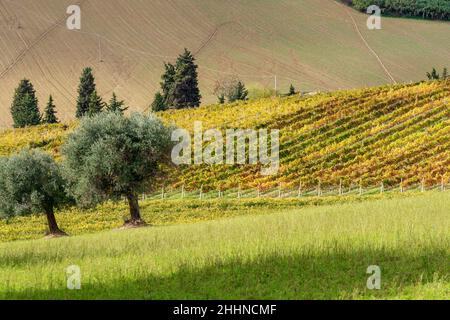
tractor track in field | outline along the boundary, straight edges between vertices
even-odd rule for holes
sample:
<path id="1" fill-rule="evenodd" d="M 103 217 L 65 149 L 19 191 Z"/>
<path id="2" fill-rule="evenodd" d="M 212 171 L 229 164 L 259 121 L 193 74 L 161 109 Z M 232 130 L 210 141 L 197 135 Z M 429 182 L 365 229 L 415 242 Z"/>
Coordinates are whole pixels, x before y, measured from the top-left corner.
<path id="1" fill-rule="evenodd" d="M 13 60 L 4 70 L 0 72 L 0 79 L 3 79 L 17 64 L 23 60 L 28 53 L 40 43 L 47 38 L 48 35 L 58 27 L 62 23 L 66 20 L 66 15 L 58 20 L 43 32 L 34 40 L 28 45 L 25 42 L 25 47 Z M 80 6 L 88 0 L 80 0 L 76 5 Z M 23 41 L 23 39 L 19 34 L 19 36 Z"/>
<path id="2" fill-rule="evenodd" d="M 364 44 L 367 48 L 377 60 L 380 65 L 388 77 L 392 82 L 393 84 L 397 84 L 397 82 L 388 69 L 380 57 L 376 52 L 370 45 L 363 35 L 354 17 L 351 13 L 350 8 L 345 8 L 343 9 L 347 12 L 346 13 L 350 18 L 353 25 L 358 35 L 363 42 Z M 341 5 L 335 2 L 336 6 L 341 6 Z"/>
<path id="3" fill-rule="evenodd" d="M 206 47 L 209 45 L 209 44 L 215 37 L 222 27 L 229 24 L 234 23 L 234 21 L 230 21 L 222 23 L 220 25 L 216 26 L 215 30 L 211 33 L 207 40 L 197 49 L 193 55 L 196 56 Z"/>

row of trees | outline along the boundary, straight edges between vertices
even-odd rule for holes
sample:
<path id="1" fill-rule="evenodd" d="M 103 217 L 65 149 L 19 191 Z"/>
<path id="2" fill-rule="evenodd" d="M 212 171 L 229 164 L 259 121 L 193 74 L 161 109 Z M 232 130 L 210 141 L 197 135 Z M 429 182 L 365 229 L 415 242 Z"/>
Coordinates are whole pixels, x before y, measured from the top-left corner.
<path id="1" fill-rule="evenodd" d="M 183 53 L 179 56 L 175 64 L 169 63 L 164 64 L 165 71 L 161 77 L 160 85 L 161 89 L 155 95 L 153 102 L 150 107 L 153 112 L 164 111 L 170 109 L 181 109 L 199 107 L 201 100 L 201 96 L 198 84 L 198 75 L 197 71 L 198 67 L 195 62 L 195 59 L 191 52 L 186 49 Z M 213 92 L 217 96 L 219 104 L 230 103 L 247 100 L 249 96 L 249 92 L 242 81 L 235 76 L 231 76 L 217 81 Z M 295 88 L 291 85 L 288 95 L 292 95 L 296 93 Z"/>
<path id="2" fill-rule="evenodd" d="M 125 106 L 124 101 L 119 100 L 114 92 L 113 93 L 109 103 L 104 103 L 102 99 L 98 94 L 96 88 L 95 79 L 93 73 L 92 68 L 88 67 L 83 70 L 80 79 L 78 90 L 78 95 L 76 109 L 76 117 L 81 118 L 85 116 L 93 116 L 105 110 L 107 111 L 123 113 L 129 108 Z"/>
<path id="3" fill-rule="evenodd" d="M 37 125 L 43 123 L 50 124 L 54 124 L 59 122 L 56 109 L 54 102 L 53 97 L 50 95 L 43 114 L 40 113 L 35 88 L 29 79 L 22 79 L 15 91 L 13 101 L 10 109 L 15 128 L 20 128 Z M 76 117 L 81 118 L 85 116 L 92 116 L 105 110 L 109 111 L 122 113 L 128 109 L 125 105 L 123 101 L 119 100 L 114 92 L 108 104 L 103 102 L 101 97 L 97 93 L 95 81 L 91 68 L 85 68 L 82 73 L 78 90 L 77 106 L 76 111 Z"/>
<path id="4" fill-rule="evenodd" d="M 413 0 L 340 0 L 343 2 L 352 6 L 361 11 L 365 12 L 370 5 L 377 5 L 382 9 L 383 13 L 394 16 L 411 17 L 420 17 L 426 19 L 450 20 L 450 1 L 446 0 L 419 0 L 421 1 Z"/>
<path id="5" fill-rule="evenodd" d="M 443 69 L 442 74 L 439 74 L 436 69 L 437 68 L 433 68 L 431 72 L 427 72 L 427 76 L 429 80 L 441 80 L 449 79 L 450 77 L 449 72 L 448 74 L 448 69 L 446 68 Z"/>
<path id="6" fill-rule="evenodd" d="M 14 127 L 23 127 L 35 125 L 42 123 L 46 123 L 51 124 L 59 122 L 56 115 L 56 109 L 51 94 L 50 96 L 43 115 L 41 115 L 38 105 L 38 101 L 35 90 L 32 84 L 29 80 L 25 79 L 20 81 L 19 85 L 16 89 L 11 107 L 11 113 L 14 123 Z"/>
<path id="7" fill-rule="evenodd" d="M 198 85 L 197 65 L 191 53 L 186 48 L 184 53 L 180 55 L 175 65 L 169 63 L 165 63 L 165 72 L 162 76 L 161 91 L 156 93 L 154 100 L 151 106 L 152 111 L 157 112 L 173 108 L 177 109 L 197 107 L 200 105 L 201 97 Z M 15 127 L 25 127 L 45 123 L 50 124 L 57 123 L 56 109 L 51 94 L 43 115 L 40 114 L 35 90 L 32 84 L 28 79 L 23 79 L 15 91 L 11 111 Z M 119 100 L 114 92 L 109 103 L 105 103 L 97 93 L 94 75 L 91 68 L 85 68 L 80 78 L 76 110 L 76 117 L 93 116 L 105 110 L 115 112 L 123 113 L 128 109 L 123 101 Z M 248 99 L 249 93 L 243 82 L 236 77 L 229 77 L 216 82 L 214 93 L 218 98 L 218 104 L 231 103 Z M 426 74 L 429 80 L 449 79 L 447 67 L 440 75 L 435 68 Z M 292 83 L 287 96 L 291 96 L 297 93 Z"/>
<path id="8" fill-rule="evenodd" d="M 26 150 L 16 155 L 0 158 L 0 216 L 5 217 L 43 213 L 47 216 L 49 234 L 55 236 L 66 235 L 58 226 L 54 212 L 56 208 L 75 203 L 84 208 L 94 206 L 109 199 L 127 198 L 130 210 L 130 219 L 124 223 L 128 226 L 138 226 L 146 224 L 141 217 L 138 199 L 138 194 L 152 186 L 161 170 L 161 165 L 170 161 L 170 152 L 172 147 L 171 136 L 172 129 L 164 126 L 160 120 L 151 115 L 134 114 L 128 118 L 117 112 L 105 112 L 105 113 L 83 118 L 77 130 L 71 134 L 62 149 L 63 163 L 58 165 L 51 156 L 36 150 Z"/>
<path id="9" fill-rule="evenodd" d="M 157 93 L 151 107 L 155 111 L 162 111 L 171 108 L 177 109 L 198 107 L 201 102 L 201 97 L 198 85 L 198 78 L 197 67 L 194 56 L 186 48 L 184 53 L 179 56 L 175 64 L 165 63 L 165 72 L 162 77 L 161 88 L 161 92 Z M 14 126 L 19 128 L 36 125 L 43 123 L 57 123 L 56 110 L 52 96 L 49 97 L 49 101 L 43 115 L 40 114 L 35 90 L 30 80 L 24 79 L 20 83 L 15 92 L 11 110 Z M 93 116 L 105 110 L 109 111 L 122 113 L 129 108 L 124 106 L 124 102 L 117 99 L 116 95 L 114 92 L 109 103 L 104 103 L 102 99 L 98 94 L 92 68 L 85 68 L 82 72 L 78 88 L 78 96 L 76 104 L 76 117 L 81 118 L 85 116 Z"/>
<path id="10" fill-rule="evenodd" d="M 164 63 L 165 70 L 160 81 L 161 91 L 157 92 L 151 107 L 152 111 L 157 112 L 173 108 L 178 109 L 199 107 L 201 100 L 201 96 L 198 84 L 198 67 L 191 52 L 186 49 L 174 63 Z M 25 79 L 20 82 L 18 87 L 15 91 L 11 112 L 15 127 L 24 127 L 36 125 L 42 123 L 57 123 L 56 109 L 52 96 L 50 96 L 43 115 L 40 114 L 35 90 L 30 80 Z M 76 117 L 93 116 L 105 110 L 123 113 L 129 108 L 125 107 L 124 101 L 119 100 L 114 92 L 109 103 L 105 103 L 98 94 L 92 68 L 83 69 L 78 88 L 78 96 L 76 104 Z M 230 77 L 217 82 L 214 91 L 220 104 L 229 103 L 248 99 L 249 93 L 243 82 L 236 77 Z M 292 84 L 288 95 L 296 94 Z"/>

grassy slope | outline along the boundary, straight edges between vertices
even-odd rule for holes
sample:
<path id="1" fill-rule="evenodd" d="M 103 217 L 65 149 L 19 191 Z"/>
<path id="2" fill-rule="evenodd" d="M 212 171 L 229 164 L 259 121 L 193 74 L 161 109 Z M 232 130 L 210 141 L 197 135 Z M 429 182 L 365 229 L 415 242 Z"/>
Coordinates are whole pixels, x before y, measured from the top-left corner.
<path id="1" fill-rule="evenodd" d="M 15 1 L 2 1 L 0 5 L 0 53 L 0 127 L 10 125 L 9 107 L 14 88 L 22 77 L 31 78 L 36 87 L 42 107 L 51 93 L 54 97 L 60 117 L 65 120 L 73 118 L 77 85 L 81 69 L 87 65 L 94 67 L 100 92 L 107 99 L 113 90 L 136 110 L 144 110 L 149 104 L 158 85 L 163 61 L 172 60 L 185 46 L 197 53 L 202 93 L 207 103 L 213 101 L 212 88 L 217 79 L 229 73 L 238 73 L 249 86 L 255 85 L 273 87 L 273 75 L 278 74 L 279 87 L 286 91 L 291 81 L 300 90 L 325 90 L 381 84 L 390 82 L 383 70 L 358 35 L 349 13 L 353 16 L 363 35 L 398 81 L 420 80 L 434 66 L 441 68 L 447 64 L 450 47 L 448 39 L 449 23 L 387 18 L 383 20 L 383 30 L 369 31 L 366 27 L 367 16 L 352 10 L 332 0 L 260 0 L 226 2 L 219 0 L 130 1 L 110 0 L 81 1 L 82 17 L 82 32 L 67 31 L 64 20 L 67 6 L 74 3 L 68 0 L 43 0 L 38 2 L 31 0 Z M 101 62 L 99 56 L 99 40 L 96 34 L 100 34 Z"/>
<path id="2" fill-rule="evenodd" d="M 328 206 L 283 210 L 277 213 L 272 210 L 263 210 L 267 215 L 254 215 L 198 224 L 151 228 L 129 231 L 117 231 L 50 241 L 46 240 L 0 244 L 0 297 L 9 299 L 52 298 L 76 299 L 81 298 L 185 299 L 244 298 L 268 299 L 355 298 L 433 298 L 450 299 L 448 265 L 450 240 L 449 193 L 436 193 L 421 197 L 384 200 Z M 82 288 L 79 292 L 66 290 L 66 268 L 72 264 L 80 265 L 82 274 Z M 366 270 L 369 265 L 379 265 L 382 271 L 382 289 L 378 291 L 366 290 Z"/>
<path id="3" fill-rule="evenodd" d="M 300 199 L 277 199 L 265 198 L 221 199 L 199 200 L 198 197 L 182 200 L 177 197 L 167 200 L 148 199 L 140 202 L 142 217 L 150 224 L 154 226 L 164 226 L 200 222 L 245 215 L 257 215 L 264 212 L 284 209 L 358 202 L 369 200 L 385 199 L 391 197 L 405 197 L 418 195 L 415 193 L 401 194 L 395 193 L 381 195 L 376 194 L 361 196 L 352 195 L 321 197 L 304 197 Z M 69 234 L 73 236 L 100 232 L 120 228 L 129 215 L 129 206 L 124 202 L 115 203 L 109 202 L 89 210 L 82 210 L 75 208 L 67 208 L 56 213 L 56 217 L 60 227 Z M 17 217 L 6 220 L 0 220 L 0 243 L 21 240 L 41 239 L 46 232 L 47 228 L 45 217 L 41 215 L 34 215 L 25 217 Z"/>
<path id="4" fill-rule="evenodd" d="M 191 166 L 171 172 L 169 181 L 176 188 L 185 183 L 187 188 L 210 190 L 237 188 L 240 183 L 243 188 L 274 188 L 281 182 L 285 188 L 297 189 L 301 182 L 304 188 L 315 188 L 320 179 L 323 188 L 338 186 L 341 180 L 345 188 L 357 185 L 361 182 L 364 187 L 378 186 L 383 181 L 386 185 L 397 186 L 402 178 L 405 186 L 419 183 L 423 178 L 427 185 L 440 184 L 443 177 L 448 184 L 450 165 L 450 111 L 449 107 L 450 91 L 450 82 L 427 82 L 418 84 L 389 86 L 321 94 L 312 97 L 267 99 L 223 106 L 206 106 L 198 109 L 170 111 L 158 114 L 168 123 L 173 123 L 179 127 L 192 130 L 194 121 L 202 121 L 204 130 L 211 128 L 263 128 L 280 129 L 281 141 L 280 153 L 281 167 L 278 176 L 261 177 L 259 167 Z M 77 124 L 67 127 L 58 125 L 6 131 L 0 134 L 0 154 L 6 155 L 27 146 L 40 147 L 58 157 L 60 146 L 66 136 Z"/>

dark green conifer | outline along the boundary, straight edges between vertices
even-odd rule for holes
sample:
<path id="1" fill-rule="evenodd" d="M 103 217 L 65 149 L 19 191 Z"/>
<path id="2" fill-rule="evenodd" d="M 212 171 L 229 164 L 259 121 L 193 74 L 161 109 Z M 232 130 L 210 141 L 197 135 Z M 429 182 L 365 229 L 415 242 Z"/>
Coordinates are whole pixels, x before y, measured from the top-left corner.
<path id="1" fill-rule="evenodd" d="M 125 105 L 124 101 L 120 100 L 118 100 L 116 94 L 113 92 L 112 96 L 109 102 L 106 107 L 106 110 L 110 112 L 116 112 L 122 114 L 129 108 L 124 106 Z"/>
<path id="2" fill-rule="evenodd" d="M 19 128 L 36 125 L 40 124 L 41 117 L 38 106 L 38 102 L 33 85 L 28 79 L 23 79 L 19 84 L 15 91 L 13 101 L 11 107 L 11 113 L 14 123 L 14 127 Z"/>
<path id="3" fill-rule="evenodd" d="M 80 82 L 78 90 L 77 108 L 76 113 L 76 118 L 80 118 L 87 114 L 89 109 L 90 98 L 94 91 L 96 90 L 95 79 L 92 73 L 92 69 L 88 67 L 84 69 L 80 78 Z"/>
<path id="4" fill-rule="evenodd" d="M 42 120 L 43 123 L 52 124 L 58 123 L 58 120 L 56 116 L 56 108 L 53 102 L 53 99 L 51 95 L 50 94 L 49 98 L 45 111 L 44 116 Z"/>
<path id="5" fill-rule="evenodd" d="M 101 112 L 102 112 L 103 108 L 104 108 L 104 104 L 100 96 L 98 95 L 96 90 L 94 90 L 89 99 L 87 115 L 90 117 L 91 117 Z"/>
<path id="6" fill-rule="evenodd" d="M 294 86 L 293 87 L 293 83 L 292 85 L 291 83 L 289 91 L 288 96 L 292 96 L 296 94 L 296 90 Z"/>
<path id="7" fill-rule="evenodd" d="M 184 53 L 179 56 L 176 63 L 176 68 L 175 81 L 173 95 L 173 106 L 178 109 L 198 107 L 201 101 L 201 97 L 198 85 L 198 76 L 197 69 L 198 67 L 195 63 L 195 59 L 191 53 L 191 52 L 185 49 Z"/>
<path id="8" fill-rule="evenodd" d="M 167 110 L 167 105 L 166 107 L 165 101 L 163 96 L 160 92 L 156 92 L 154 100 L 151 106 L 151 110 L 154 112 L 158 112 L 162 111 Z"/>

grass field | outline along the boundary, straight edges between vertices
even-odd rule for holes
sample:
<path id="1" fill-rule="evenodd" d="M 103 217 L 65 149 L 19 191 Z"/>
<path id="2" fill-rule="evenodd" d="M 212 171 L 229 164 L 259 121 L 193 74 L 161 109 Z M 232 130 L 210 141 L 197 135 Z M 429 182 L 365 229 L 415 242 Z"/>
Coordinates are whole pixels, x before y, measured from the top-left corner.
<path id="1" fill-rule="evenodd" d="M 418 194 L 412 193 L 405 194 L 393 193 L 388 195 L 373 194 L 360 197 L 356 195 L 316 197 L 305 197 L 301 199 L 273 199 L 269 198 L 261 199 L 254 198 L 240 199 L 221 199 L 201 200 L 197 197 L 183 200 L 174 199 L 168 200 L 149 199 L 140 202 L 142 214 L 145 221 L 154 226 L 166 226 L 170 225 L 194 223 L 245 215 L 259 215 L 264 212 L 294 208 L 329 205 L 346 202 L 358 202 L 368 200 L 374 200 L 389 197 L 406 197 Z M 124 221 L 129 218 L 129 209 L 128 204 L 121 202 L 108 202 L 89 210 L 83 210 L 72 207 L 61 210 L 56 213 L 56 217 L 62 229 L 71 235 L 83 235 L 116 229 L 122 226 Z M 19 240 L 28 240 L 41 239 L 46 232 L 47 226 L 45 217 L 41 215 L 18 217 L 0 220 L 0 242 L 7 242 Z"/>
<path id="2" fill-rule="evenodd" d="M 450 194 L 438 192 L 415 197 L 405 197 L 329 205 L 271 209 L 262 207 L 258 209 L 258 214 L 248 214 L 238 217 L 188 224 L 152 227 L 135 230 L 113 231 L 61 239 L 12 242 L 0 244 L 0 298 L 11 299 L 52 298 L 73 299 L 93 298 L 156 299 L 323 299 L 411 299 L 450 298 L 449 250 L 450 246 Z M 81 267 L 82 289 L 73 291 L 66 289 L 66 268 L 71 264 Z M 366 287 L 367 276 L 366 270 L 369 265 L 378 265 L 382 271 L 382 290 L 369 291 Z"/>
<path id="3" fill-rule="evenodd" d="M 390 194 L 374 194 L 362 196 L 352 195 L 285 199 L 269 198 L 259 199 L 255 198 L 239 199 L 214 199 L 206 200 L 192 199 L 179 200 L 175 199 L 167 200 L 148 199 L 140 202 L 142 216 L 146 222 L 154 226 L 166 226 L 201 222 L 245 215 L 260 215 L 266 212 L 315 206 L 321 206 L 342 203 L 350 203 L 392 197 L 406 197 L 418 195 L 417 191 L 406 194 L 401 194 L 394 192 Z M 89 210 L 83 210 L 73 207 L 60 210 L 56 213 L 57 220 L 62 229 L 72 236 L 90 234 L 120 228 L 129 217 L 129 208 L 127 203 L 121 202 L 108 202 Z M 46 218 L 41 215 L 34 215 L 0 220 L 0 243 L 21 240 L 32 240 L 41 239 L 47 232 Z"/>
<path id="4" fill-rule="evenodd" d="M 365 39 L 398 83 L 424 79 L 432 67 L 442 68 L 448 65 L 448 54 L 450 47 L 448 36 L 450 29 L 448 22 L 425 21 L 384 17 L 381 30 L 368 30 L 366 26 L 367 16 L 333 0 L 254 0 L 244 1 L 198 0 L 149 1 L 131 0 L 126 1 L 114 0 L 79 1 L 82 15 L 82 27 L 78 32 L 66 29 L 67 7 L 75 3 L 71 0 L 2 0 L 0 4 L 0 111 L 0 127 L 8 127 L 12 124 L 9 112 L 14 89 L 23 77 L 33 80 L 42 109 L 52 93 L 61 119 L 66 121 L 74 118 L 77 87 L 82 68 L 89 66 L 94 68 L 99 92 L 107 101 L 114 90 L 135 111 L 146 111 L 158 89 L 164 61 L 172 61 L 185 47 L 193 51 L 199 64 L 200 87 L 206 104 L 217 101 L 212 91 L 216 81 L 231 74 L 238 74 L 248 87 L 263 87 L 273 89 L 276 74 L 279 89 L 286 93 L 291 82 L 301 91 L 333 90 L 378 85 L 392 82 L 361 36 Z"/>

